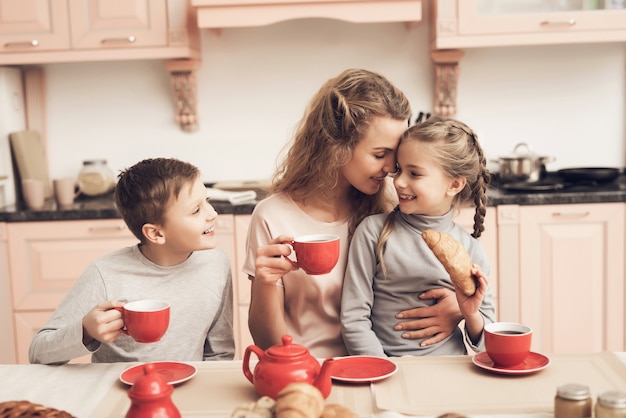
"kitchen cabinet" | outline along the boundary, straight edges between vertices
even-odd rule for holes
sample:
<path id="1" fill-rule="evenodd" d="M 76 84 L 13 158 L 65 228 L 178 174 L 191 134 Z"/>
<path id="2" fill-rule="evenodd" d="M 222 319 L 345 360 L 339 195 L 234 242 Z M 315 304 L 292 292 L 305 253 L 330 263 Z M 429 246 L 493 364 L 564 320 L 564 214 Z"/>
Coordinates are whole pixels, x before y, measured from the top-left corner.
<path id="1" fill-rule="evenodd" d="M 6 312 L 1 312 L 0 329 L 6 330 L 15 329 L 3 335 L 9 335 L 8 341 L 0 352 L 3 362 L 28 363 L 28 350 L 32 337 L 44 325 L 67 292 L 92 260 L 120 248 L 136 244 L 137 240 L 127 228 L 121 219 L 96 220 L 37 222 L 24 222 L 3 224 L 7 238 L 3 241 L 0 237 L 0 250 L 8 243 L 7 251 L 0 252 L 0 257 L 7 257 L 9 267 L 8 272 L 10 292 L 2 293 L 2 297 L 10 295 L 9 303 L 0 305 Z M 216 225 L 216 238 L 219 248 L 227 254 L 232 262 L 235 258 L 234 229 L 234 215 L 219 215 Z M 0 286 L 6 287 L 5 278 L 0 269 Z M 90 361 L 89 356 L 74 361 Z M 11 318 L 10 323 L 5 323 L 6 317 Z"/>
<path id="2" fill-rule="evenodd" d="M 14 330 L 10 297 L 9 261 L 7 246 L 7 223 L 0 223 L 0 335 L 5 336 L 3 344 L 0 344 L 0 364 L 15 363 L 15 345 L 10 343 L 12 338 L 9 337 L 9 343 L 6 342 L 8 336 L 14 336 Z"/>
<path id="3" fill-rule="evenodd" d="M 286 20 L 306 18 L 324 18 L 344 20 L 355 23 L 378 22 L 405 22 L 409 28 L 421 21 L 422 15 L 422 0 L 299 0 L 258 0 L 254 1 L 220 0 L 192 0 L 192 6 L 196 8 L 199 27 L 218 30 L 223 28 L 267 25 Z"/>
<path id="4" fill-rule="evenodd" d="M 532 350 L 547 353 L 578 353 L 604 351 L 625 351 L 624 286 L 625 212 L 623 203 L 598 203 L 594 204 L 543 205 L 531 206 L 503 205 L 498 207 L 499 261 L 500 265 L 500 312 L 502 320 L 521 321 L 534 329 Z"/>
<path id="5" fill-rule="evenodd" d="M 199 58 L 199 40 L 193 14 L 180 11 L 180 1 L 154 0 L 26 0 L 17 2 L 0 2 L 0 23 L 3 28 L 0 38 L 0 65 L 17 65 L 42 63 L 132 59 L 164 59 Z"/>
<path id="6" fill-rule="evenodd" d="M 626 9 L 603 9 L 604 1 L 576 0 L 563 0 L 523 2 L 518 0 L 435 0 L 433 4 L 432 25 L 435 49 L 442 49 L 518 45 L 555 44 L 594 42 L 622 42 L 626 40 Z"/>

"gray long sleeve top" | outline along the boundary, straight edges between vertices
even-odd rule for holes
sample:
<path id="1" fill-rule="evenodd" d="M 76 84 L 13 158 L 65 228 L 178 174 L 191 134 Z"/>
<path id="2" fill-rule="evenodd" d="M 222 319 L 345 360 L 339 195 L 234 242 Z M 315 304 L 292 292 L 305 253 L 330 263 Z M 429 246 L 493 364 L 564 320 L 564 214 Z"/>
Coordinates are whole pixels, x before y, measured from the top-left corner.
<path id="1" fill-rule="evenodd" d="M 29 350 L 30 363 L 61 364 L 92 352 L 92 362 L 151 361 L 192 361 L 233 359 L 234 353 L 232 290 L 230 262 L 225 253 L 216 249 L 195 252 L 180 265 L 164 267 L 158 265 L 145 258 L 137 246 L 132 246 L 114 252 L 98 259 L 90 264 L 58 307 L 49 321 L 34 337 Z M 138 343 L 123 333 L 113 343 L 102 343 L 95 341 L 85 346 L 82 341 L 83 336 L 82 319 L 97 304 L 106 300 L 123 300 L 129 302 L 143 299 L 162 300 L 170 304 L 170 323 L 168 329 L 159 342 L 146 344 Z"/>
<path id="2" fill-rule="evenodd" d="M 469 339 L 466 331 L 459 328 L 445 340 L 430 346 L 420 347 L 421 339 L 405 339 L 400 336 L 404 331 L 394 331 L 394 325 L 400 321 L 394 317 L 400 311 L 416 307 L 433 305 L 435 300 L 419 300 L 418 295 L 433 288 L 440 287 L 454 289 L 448 274 L 421 237 L 421 232 L 427 229 L 433 229 L 447 233 L 459 241 L 467 250 L 473 262 L 479 266 L 488 279 L 492 273 L 485 251 L 481 244 L 453 221 L 453 211 L 445 215 L 432 217 L 397 213 L 393 230 L 387 242 L 384 257 L 388 277 L 384 279 L 376 254 L 376 248 L 387 214 L 374 215 L 367 218 L 358 226 L 350 245 L 348 261 L 343 288 L 341 311 L 342 333 L 348 352 L 352 355 L 394 356 L 413 355 L 458 355 L 467 353 L 464 341 L 476 352 L 484 349 L 483 338 L 474 346 Z M 490 287 L 479 310 L 486 324 L 494 321 L 495 314 Z"/>

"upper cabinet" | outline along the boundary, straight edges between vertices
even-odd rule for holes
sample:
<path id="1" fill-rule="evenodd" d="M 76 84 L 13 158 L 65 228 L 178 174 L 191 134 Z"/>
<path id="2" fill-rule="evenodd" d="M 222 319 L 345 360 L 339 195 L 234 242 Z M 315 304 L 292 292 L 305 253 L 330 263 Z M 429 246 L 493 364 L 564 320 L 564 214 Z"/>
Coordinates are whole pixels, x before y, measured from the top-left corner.
<path id="1" fill-rule="evenodd" d="M 435 0 L 433 4 L 433 11 L 431 20 L 434 48 L 442 49 L 497 46 L 626 41 L 626 9 L 612 8 L 613 0 L 547 0 L 539 1 L 517 0 Z"/>
<path id="2" fill-rule="evenodd" d="M 161 59 L 198 58 L 200 53 L 195 16 L 190 7 L 180 7 L 180 0 L 171 1 L 171 5 L 165 0 L 23 0 L 17 1 L 1 0 L 0 8 L 0 65 L 15 64 L 132 59 Z"/>
<path id="3" fill-rule="evenodd" d="M 217 30 L 231 27 L 262 26 L 282 21 L 304 18 L 326 18 L 342 20 L 357 23 L 390 22 L 405 22 L 409 27 L 422 20 L 422 0 L 382 0 L 378 1 L 368 0 L 258 0 L 192 0 L 192 4 L 197 10 L 198 27 Z"/>

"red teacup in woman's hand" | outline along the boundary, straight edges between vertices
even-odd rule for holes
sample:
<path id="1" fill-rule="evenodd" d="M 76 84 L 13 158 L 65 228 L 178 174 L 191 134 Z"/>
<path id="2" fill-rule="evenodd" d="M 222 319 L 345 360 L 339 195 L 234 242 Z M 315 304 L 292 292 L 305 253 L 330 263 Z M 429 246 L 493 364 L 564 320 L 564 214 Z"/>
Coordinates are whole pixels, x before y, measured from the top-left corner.
<path id="1" fill-rule="evenodd" d="M 338 236 L 330 234 L 319 234 L 315 235 L 308 235 L 295 238 L 293 241 L 283 243 L 291 246 L 296 254 L 297 262 L 287 257 L 285 258 L 293 264 L 293 265 L 304 270 L 307 274 L 314 275 L 329 274 L 335 266 L 339 258 L 340 240 Z"/>
<path id="2" fill-rule="evenodd" d="M 167 302 L 152 300 L 142 300 L 127 303 L 121 308 L 117 308 L 122 314 L 124 325 L 122 332 L 130 336 L 136 341 L 142 343 L 149 343 L 158 342 L 168 329 L 170 317 L 170 306 Z"/>
<path id="3" fill-rule="evenodd" d="M 525 325 L 512 322 L 495 322 L 484 326 L 484 339 L 486 352 L 496 366 L 505 368 L 515 366 L 522 363 L 526 359 L 530 352 L 532 337 L 532 329 Z"/>

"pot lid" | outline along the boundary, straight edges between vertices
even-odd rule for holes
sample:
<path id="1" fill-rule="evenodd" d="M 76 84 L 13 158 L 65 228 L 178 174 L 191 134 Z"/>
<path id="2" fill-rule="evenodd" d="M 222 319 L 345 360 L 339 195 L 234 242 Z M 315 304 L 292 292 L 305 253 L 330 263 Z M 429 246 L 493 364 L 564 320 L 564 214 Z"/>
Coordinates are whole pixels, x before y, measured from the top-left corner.
<path id="1" fill-rule="evenodd" d="M 281 337 L 282 345 L 276 345 L 268 348 L 267 353 L 269 356 L 281 358 L 288 358 L 305 356 L 308 354 L 308 350 L 306 347 L 292 343 L 293 339 L 291 335 L 284 335 Z"/>

